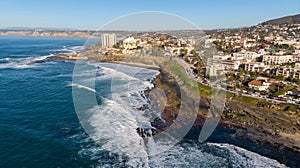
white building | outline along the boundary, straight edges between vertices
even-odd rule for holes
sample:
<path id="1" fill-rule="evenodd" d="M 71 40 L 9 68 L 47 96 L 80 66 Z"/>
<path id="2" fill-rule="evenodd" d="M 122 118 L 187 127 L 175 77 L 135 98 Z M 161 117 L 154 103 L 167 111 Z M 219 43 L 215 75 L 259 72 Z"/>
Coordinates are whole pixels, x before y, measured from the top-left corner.
<path id="1" fill-rule="evenodd" d="M 294 62 L 294 57 L 291 55 L 278 55 L 280 56 L 276 55 L 264 55 L 263 58 L 263 62 L 266 64 L 279 64 L 290 63 Z"/>
<path id="2" fill-rule="evenodd" d="M 123 41 L 123 46 L 125 49 L 126 50 L 138 49 L 137 48 L 137 39 L 134 39 L 134 37 L 127 37 L 129 38 L 125 38 Z"/>
<path id="3" fill-rule="evenodd" d="M 264 91 L 268 89 L 270 85 L 271 84 L 263 81 L 257 80 L 253 80 L 249 82 L 248 85 L 249 87 L 255 89 L 255 90 Z"/>
<path id="4" fill-rule="evenodd" d="M 261 56 L 262 55 L 255 52 L 239 52 L 237 53 L 233 53 L 232 56 L 232 60 L 235 61 L 239 61 L 250 62 L 257 58 Z"/>
<path id="5" fill-rule="evenodd" d="M 300 54 L 300 50 L 295 50 L 294 54 Z"/>
<path id="6" fill-rule="evenodd" d="M 229 60 L 230 59 L 230 55 L 214 55 L 212 59 L 215 60 Z"/>
<path id="7" fill-rule="evenodd" d="M 293 62 L 300 62 L 300 54 L 296 55 L 293 55 Z"/>
<path id="8" fill-rule="evenodd" d="M 277 76 L 282 76 L 286 78 L 291 77 L 291 78 L 300 79 L 300 69 L 297 67 L 293 68 L 277 67 L 279 68 L 275 68 L 271 70 L 271 73 L 276 75 Z"/>
<path id="9" fill-rule="evenodd" d="M 105 48 L 113 46 L 115 43 L 116 45 L 116 35 L 114 34 L 101 34 L 102 49 L 103 48 Z"/>
<path id="10" fill-rule="evenodd" d="M 222 64 L 213 64 L 206 66 L 206 76 L 219 76 L 224 72 L 225 68 L 226 67 Z"/>
<path id="11" fill-rule="evenodd" d="M 248 62 L 243 64 L 244 68 L 245 71 L 254 72 L 259 72 L 265 70 L 268 66 L 267 67 L 264 63 L 260 62 Z"/>

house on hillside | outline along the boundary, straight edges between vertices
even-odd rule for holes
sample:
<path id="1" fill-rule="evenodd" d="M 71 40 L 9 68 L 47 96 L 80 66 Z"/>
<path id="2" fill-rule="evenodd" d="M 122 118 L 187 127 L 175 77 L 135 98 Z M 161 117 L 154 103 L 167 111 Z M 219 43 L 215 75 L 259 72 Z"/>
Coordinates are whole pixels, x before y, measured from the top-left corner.
<path id="1" fill-rule="evenodd" d="M 255 89 L 255 90 L 264 91 L 268 89 L 270 85 L 269 83 L 264 81 L 258 80 L 253 80 L 249 82 L 248 85 L 249 87 Z"/>

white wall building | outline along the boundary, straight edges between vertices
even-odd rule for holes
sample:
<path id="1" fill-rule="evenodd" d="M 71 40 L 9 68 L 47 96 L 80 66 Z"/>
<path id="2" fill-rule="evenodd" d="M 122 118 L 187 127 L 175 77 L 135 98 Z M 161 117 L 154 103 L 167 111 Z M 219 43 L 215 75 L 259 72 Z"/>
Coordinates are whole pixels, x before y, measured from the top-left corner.
<path id="1" fill-rule="evenodd" d="M 251 88 L 256 89 L 254 90 L 264 91 L 268 89 L 270 85 L 271 84 L 263 81 L 257 80 L 252 80 L 252 81 L 248 83 L 248 86 Z"/>
<path id="2" fill-rule="evenodd" d="M 230 55 L 214 55 L 213 58 L 213 60 L 229 60 L 230 59 Z"/>
<path id="3" fill-rule="evenodd" d="M 296 67 L 294 68 L 289 68 L 281 67 L 277 67 L 279 68 L 275 68 L 271 70 L 271 73 L 276 75 L 277 76 L 282 76 L 286 78 L 289 77 L 297 79 L 300 79 L 300 69 Z"/>
<path id="4" fill-rule="evenodd" d="M 239 52 L 237 53 L 233 53 L 232 56 L 232 60 L 237 61 L 251 62 L 252 61 L 262 55 L 255 52 Z"/>
<path id="5" fill-rule="evenodd" d="M 289 63 L 294 62 L 294 57 L 291 55 L 278 55 L 280 56 L 276 55 L 265 55 L 264 54 L 263 59 L 262 61 L 266 64 L 278 64 Z"/>
<path id="6" fill-rule="evenodd" d="M 265 70 L 268 66 L 267 67 L 264 63 L 260 62 L 246 62 L 248 63 L 244 63 L 244 70 L 251 72 L 259 72 Z"/>
<path id="7" fill-rule="evenodd" d="M 213 64 L 206 66 L 206 76 L 219 76 L 223 73 L 225 69 L 225 65 L 221 64 Z"/>
<path id="8" fill-rule="evenodd" d="M 126 50 L 130 50 L 138 48 L 137 47 L 137 39 L 134 39 L 134 37 L 128 37 L 127 39 L 126 37 L 123 41 L 123 46 L 125 49 Z"/>

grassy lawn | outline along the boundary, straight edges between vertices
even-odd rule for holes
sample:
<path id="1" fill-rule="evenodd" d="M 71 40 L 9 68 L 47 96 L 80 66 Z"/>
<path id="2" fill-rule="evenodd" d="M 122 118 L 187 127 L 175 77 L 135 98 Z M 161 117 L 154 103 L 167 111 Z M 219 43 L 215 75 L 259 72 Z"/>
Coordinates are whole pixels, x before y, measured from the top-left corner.
<path id="1" fill-rule="evenodd" d="M 203 83 L 198 82 L 198 86 L 200 94 L 207 95 L 205 96 L 210 96 L 211 94 L 211 88 L 208 86 L 201 84 Z"/>
<path id="2" fill-rule="evenodd" d="M 188 76 L 185 71 L 184 67 L 181 66 L 177 61 L 173 60 L 168 60 L 163 63 L 163 67 L 172 74 L 177 77 L 179 83 L 187 89 L 193 92 L 199 92 L 199 86 L 198 82 L 195 81 Z"/>

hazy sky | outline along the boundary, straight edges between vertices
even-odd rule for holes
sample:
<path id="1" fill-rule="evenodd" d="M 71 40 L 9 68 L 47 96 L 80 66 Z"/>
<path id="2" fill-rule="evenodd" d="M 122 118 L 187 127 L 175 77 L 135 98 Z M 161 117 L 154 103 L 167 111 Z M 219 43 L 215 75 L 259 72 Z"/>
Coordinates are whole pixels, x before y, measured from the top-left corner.
<path id="1" fill-rule="evenodd" d="M 288 15 L 300 14 L 300 0 L 204 0 L 194 0 L 190 1 L 186 0 L 126 0 L 108 0 L 102 2 L 99 0 L 64 0 L 44 0 L 8 0 L 0 2 L 0 28 L 9 27 L 39 27 L 62 28 L 91 29 L 96 29 L 115 18 L 135 12 L 150 11 L 154 11 L 169 12 L 185 18 L 196 24 L 203 29 L 225 28 L 240 27 L 254 25 L 263 21 Z"/>

